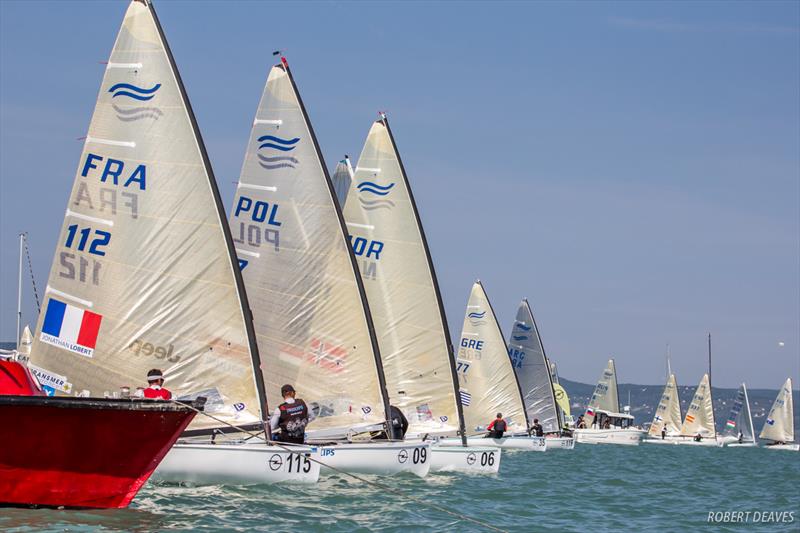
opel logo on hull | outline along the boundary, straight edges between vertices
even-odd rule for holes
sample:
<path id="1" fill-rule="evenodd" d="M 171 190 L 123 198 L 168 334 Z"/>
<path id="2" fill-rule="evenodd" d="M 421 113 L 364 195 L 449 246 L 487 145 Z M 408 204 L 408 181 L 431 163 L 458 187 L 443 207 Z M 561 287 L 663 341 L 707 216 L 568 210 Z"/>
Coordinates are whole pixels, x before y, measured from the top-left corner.
<path id="1" fill-rule="evenodd" d="M 473 465 L 476 461 L 476 455 L 474 452 L 470 452 L 467 457 L 466 460 L 468 464 L 469 465 Z"/>
<path id="2" fill-rule="evenodd" d="M 404 449 L 402 449 L 398 454 L 398 459 L 399 463 L 403 464 L 404 463 L 408 460 L 408 452 Z"/>
<path id="3" fill-rule="evenodd" d="M 276 471 L 280 469 L 283 463 L 282 457 L 278 454 L 273 454 L 269 460 L 269 466 L 272 471 Z"/>

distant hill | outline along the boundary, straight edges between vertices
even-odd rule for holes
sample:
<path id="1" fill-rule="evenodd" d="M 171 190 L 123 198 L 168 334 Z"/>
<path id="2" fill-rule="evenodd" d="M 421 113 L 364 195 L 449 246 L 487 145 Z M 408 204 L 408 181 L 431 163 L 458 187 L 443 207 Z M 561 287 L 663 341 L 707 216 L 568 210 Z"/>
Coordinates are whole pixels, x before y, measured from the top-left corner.
<path id="1" fill-rule="evenodd" d="M 631 413 L 636 419 L 638 425 L 651 422 L 665 385 L 618 384 L 618 393 L 621 406 L 628 404 L 628 394 L 630 390 Z M 765 418 L 775 399 L 778 391 L 769 389 L 747 389 L 756 434 L 760 432 Z M 722 431 L 739 388 L 726 388 L 712 387 L 712 394 L 717 431 Z M 569 396 L 573 415 L 582 414 L 596 386 L 560 378 L 560 382 Z M 679 384 L 679 394 L 681 401 L 681 408 L 684 415 L 697 386 L 684 386 Z M 795 427 L 800 429 L 800 411 L 799 406 L 800 392 L 792 391 L 795 408 Z"/>

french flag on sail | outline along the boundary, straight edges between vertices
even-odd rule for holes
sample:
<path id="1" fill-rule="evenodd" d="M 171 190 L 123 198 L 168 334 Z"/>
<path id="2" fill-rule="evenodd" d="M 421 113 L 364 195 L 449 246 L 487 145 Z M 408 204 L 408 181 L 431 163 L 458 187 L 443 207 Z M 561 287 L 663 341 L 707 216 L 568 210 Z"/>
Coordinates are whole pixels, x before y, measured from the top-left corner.
<path id="1" fill-rule="evenodd" d="M 54 298 L 50 298 L 47 308 L 40 338 L 44 342 L 87 357 L 92 357 L 96 343 L 101 322 L 102 315 L 70 305 Z"/>

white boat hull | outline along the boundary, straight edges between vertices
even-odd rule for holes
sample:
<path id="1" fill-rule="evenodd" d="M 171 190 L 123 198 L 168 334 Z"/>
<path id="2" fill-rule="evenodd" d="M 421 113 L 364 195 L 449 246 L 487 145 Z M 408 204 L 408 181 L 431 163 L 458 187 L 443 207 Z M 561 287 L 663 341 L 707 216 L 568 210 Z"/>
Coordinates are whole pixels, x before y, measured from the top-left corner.
<path id="1" fill-rule="evenodd" d="M 744 443 L 732 442 L 734 443 L 729 443 L 725 444 L 725 447 L 733 447 L 737 448 L 741 447 L 743 448 L 748 447 L 753 448 L 757 448 L 758 446 L 756 443 L 752 442 L 742 442 Z"/>
<path id="2" fill-rule="evenodd" d="M 642 438 L 647 433 L 643 430 L 629 429 L 577 429 L 574 431 L 576 442 L 583 444 L 610 444 L 638 446 Z"/>
<path id="3" fill-rule="evenodd" d="M 575 437 L 546 437 L 546 451 L 557 450 L 573 450 L 575 446 Z"/>
<path id="4" fill-rule="evenodd" d="M 412 473 L 420 477 L 424 477 L 428 474 L 431 463 L 430 443 L 416 442 L 373 442 L 369 443 L 346 443 L 311 447 L 317 452 L 316 457 L 322 462 L 321 475 L 329 475 L 341 472 L 380 475 L 386 476 L 404 473 Z"/>
<path id="5" fill-rule="evenodd" d="M 500 438 L 468 437 L 467 444 L 472 447 L 489 447 L 507 449 L 513 449 L 531 451 L 537 451 L 544 452 L 548 448 L 545 437 L 536 437 L 525 435 L 511 435 Z M 447 438 L 439 441 L 439 446 L 461 446 L 463 442 L 459 438 Z"/>
<path id="6" fill-rule="evenodd" d="M 472 473 L 480 473 L 491 474 L 499 471 L 502 450 L 495 447 L 457 446 L 445 446 L 434 444 L 430 447 L 431 455 L 430 472 L 449 472 L 454 471 Z"/>
<path id="7" fill-rule="evenodd" d="M 152 480 L 167 482 L 185 482 L 193 484 L 268 484 L 280 482 L 305 483 L 317 483 L 320 471 L 320 464 L 310 459 L 317 458 L 310 447 L 299 447 L 295 453 L 262 443 L 258 444 L 177 444 L 169 451 L 152 476 Z"/>
<path id="8" fill-rule="evenodd" d="M 649 444 L 681 445 L 691 446 L 712 447 L 721 447 L 725 444 L 724 441 L 719 439 L 705 438 L 700 441 L 696 441 L 691 437 L 667 437 L 666 439 L 654 438 L 645 438 L 642 442 Z"/>
<path id="9" fill-rule="evenodd" d="M 765 445 L 764 448 L 774 450 L 795 451 L 800 451 L 800 444 L 782 444 L 778 445 Z"/>

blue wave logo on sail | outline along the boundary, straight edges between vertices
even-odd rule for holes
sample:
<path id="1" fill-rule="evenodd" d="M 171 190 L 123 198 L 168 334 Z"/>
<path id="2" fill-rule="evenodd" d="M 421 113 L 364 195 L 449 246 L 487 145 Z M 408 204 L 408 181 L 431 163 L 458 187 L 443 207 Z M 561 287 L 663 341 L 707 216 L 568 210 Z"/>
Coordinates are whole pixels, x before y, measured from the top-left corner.
<path id="1" fill-rule="evenodd" d="M 292 139 L 284 138 L 272 135 L 263 135 L 256 140 L 259 144 L 257 158 L 258 156 L 260 166 L 268 170 L 272 170 L 284 168 L 290 168 L 294 169 L 299 162 L 297 158 L 286 153 L 295 149 L 301 138 L 297 137 Z"/>
<path id="2" fill-rule="evenodd" d="M 533 328 L 530 326 L 526 326 L 525 324 L 521 323 L 517 323 L 516 326 L 520 329 L 524 331 L 529 331 Z"/>
<path id="3" fill-rule="evenodd" d="M 395 182 L 388 184 L 390 185 L 383 186 L 373 182 L 367 181 L 358 184 L 357 187 L 359 193 L 366 193 L 373 194 L 379 196 L 384 196 L 388 195 L 391 191 L 391 189 L 395 186 Z"/>
<path id="4" fill-rule="evenodd" d="M 527 335 L 516 335 L 512 336 L 513 340 L 517 341 L 521 341 L 526 340 L 529 338 Z"/>
<path id="5" fill-rule="evenodd" d="M 472 312 L 468 313 L 467 317 L 470 321 L 473 326 L 478 326 L 482 325 L 486 323 L 484 320 L 486 314 L 486 310 L 481 312 Z"/>
<path id="6" fill-rule="evenodd" d="M 468 317 L 474 319 L 481 319 L 485 317 L 486 312 L 484 311 L 482 312 L 472 312 L 468 314 Z"/>
<path id="7" fill-rule="evenodd" d="M 301 138 L 286 139 L 271 135 L 263 135 L 256 140 L 260 143 L 259 150 L 268 149 L 277 150 L 283 152 L 293 151 L 300 139 Z"/>
<path id="8" fill-rule="evenodd" d="M 141 101 L 148 101 L 155 97 L 155 93 L 160 89 L 161 85 L 159 82 L 150 88 L 145 88 L 127 83 L 117 83 L 110 88 L 108 92 L 112 93 L 112 98 L 121 97 L 125 97 Z"/>
<path id="9" fill-rule="evenodd" d="M 130 108 L 121 107 L 114 104 L 112 106 L 116 113 L 118 119 L 125 122 L 130 122 L 145 119 L 149 119 L 158 120 L 164 113 L 157 107 L 144 107 L 142 106 Z"/>

